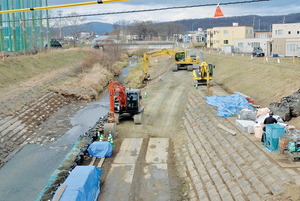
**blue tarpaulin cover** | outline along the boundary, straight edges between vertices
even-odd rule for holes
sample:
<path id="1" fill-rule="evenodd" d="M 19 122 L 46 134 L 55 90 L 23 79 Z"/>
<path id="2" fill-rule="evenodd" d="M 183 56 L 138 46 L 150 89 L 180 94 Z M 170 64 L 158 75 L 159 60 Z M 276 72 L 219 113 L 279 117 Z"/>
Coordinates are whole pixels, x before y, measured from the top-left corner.
<path id="1" fill-rule="evenodd" d="M 100 192 L 100 179 L 102 171 L 98 168 L 95 166 L 76 166 L 72 171 L 68 177 L 63 184 L 67 185 L 59 201 L 96 201 Z M 54 199 L 57 193 L 58 193 L 59 189 L 58 189 L 54 197 Z"/>
<path id="2" fill-rule="evenodd" d="M 248 102 L 245 98 L 240 95 L 236 93 L 237 94 L 235 94 L 228 96 L 216 96 L 206 97 L 206 103 L 213 106 L 217 107 L 218 110 L 217 115 L 219 117 L 224 117 L 233 116 L 237 111 L 237 109 L 253 109 L 253 108 Z"/>
<path id="3" fill-rule="evenodd" d="M 112 154 L 112 150 L 113 150 L 112 146 L 109 142 L 105 141 L 96 141 L 98 142 L 94 142 L 89 146 L 88 151 L 91 156 L 99 158 L 110 157 Z"/>

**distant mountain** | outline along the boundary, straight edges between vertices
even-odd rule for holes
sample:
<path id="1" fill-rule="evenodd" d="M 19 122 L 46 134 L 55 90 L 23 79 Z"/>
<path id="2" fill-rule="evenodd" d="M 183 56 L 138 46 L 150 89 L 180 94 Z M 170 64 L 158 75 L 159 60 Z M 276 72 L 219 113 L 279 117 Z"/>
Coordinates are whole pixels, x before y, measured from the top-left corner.
<path id="1" fill-rule="evenodd" d="M 98 34 L 111 32 L 112 30 L 112 24 L 99 22 L 91 22 L 81 25 L 85 27 L 85 28 L 81 30 L 83 30 L 89 32 L 93 31 L 94 34 Z M 70 35 L 69 34 L 68 29 L 64 27 L 63 27 L 62 31 L 64 36 Z M 50 32 L 58 34 L 57 35 L 58 37 L 59 29 L 55 28 L 50 28 Z M 43 31 L 45 35 L 46 33 L 46 27 L 43 27 Z"/>
<path id="2" fill-rule="evenodd" d="M 94 32 L 94 34 L 96 34 L 104 33 L 112 31 L 112 24 L 99 22 L 89 22 L 91 23 L 87 23 L 91 30 L 89 30 Z"/>
<path id="3" fill-rule="evenodd" d="M 249 15 L 245 16 L 227 17 L 215 18 L 193 19 L 188 19 L 176 21 L 175 22 L 183 25 L 188 28 L 191 32 L 192 28 L 196 31 L 198 27 L 203 29 L 204 30 L 215 27 L 232 26 L 233 23 L 238 23 L 239 26 L 254 26 L 254 30 L 257 31 L 270 31 L 271 27 L 272 24 L 291 23 L 300 23 L 300 13 L 295 13 L 287 15 L 267 16 Z"/>

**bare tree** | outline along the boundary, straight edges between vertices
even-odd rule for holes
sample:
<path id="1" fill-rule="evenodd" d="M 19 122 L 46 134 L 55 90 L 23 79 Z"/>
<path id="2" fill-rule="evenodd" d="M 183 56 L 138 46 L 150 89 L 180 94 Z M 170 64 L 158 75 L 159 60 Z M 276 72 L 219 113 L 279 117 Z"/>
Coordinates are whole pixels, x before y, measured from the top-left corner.
<path id="1" fill-rule="evenodd" d="M 71 40 L 73 44 L 74 47 L 78 46 L 77 45 L 77 41 L 78 41 L 80 36 L 82 32 L 87 31 L 89 30 L 88 24 L 84 24 L 85 20 L 85 18 L 81 16 L 78 16 L 79 14 L 75 12 L 69 14 L 67 20 L 65 21 L 65 25 L 66 33 L 72 38 Z"/>
<path id="2" fill-rule="evenodd" d="M 156 29 L 155 25 L 156 26 L 154 22 L 152 21 L 146 21 L 145 24 L 146 28 L 146 32 L 145 34 L 147 38 L 147 39 L 151 40 L 155 37 L 157 37 L 157 33 Z"/>
<path id="3" fill-rule="evenodd" d="M 113 31 L 112 31 L 114 35 L 116 35 L 118 40 L 126 41 L 126 37 L 129 33 L 129 28 L 128 28 L 130 24 L 130 22 L 125 20 L 121 20 L 116 22 L 113 24 Z"/>
<path id="4" fill-rule="evenodd" d="M 53 39 L 57 39 L 59 38 L 60 20 L 62 19 L 49 19 L 49 24 L 50 38 Z M 50 18 L 58 15 L 59 14 L 55 14 L 52 10 L 48 10 L 48 17 Z M 43 23 L 43 27 L 47 28 L 47 19 L 46 19 L 42 21 Z M 44 11 L 43 9 L 43 18 L 47 18 L 46 13 L 45 9 Z M 47 35 L 47 33 L 43 33 L 45 34 L 45 39 Z"/>
<path id="5" fill-rule="evenodd" d="M 184 33 L 188 29 L 179 23 L 170 22 L 162 23 L 156 23 L 152 21 L 140 21 L 136 20 L 131 23 L 127 21 L 119 21 L 113 24 L 113 34 L 119 36 L 121 33 L 125 33 L 122 35 L 124 35 L 129 34 L 133 36 L 137 36 L 137 38 L 143 40 L 147 39 L 148 40 L 152 40 L 155 38 L 160 38 L 163 40 L 177 40 L 179 39 L 179 35 Z"/>

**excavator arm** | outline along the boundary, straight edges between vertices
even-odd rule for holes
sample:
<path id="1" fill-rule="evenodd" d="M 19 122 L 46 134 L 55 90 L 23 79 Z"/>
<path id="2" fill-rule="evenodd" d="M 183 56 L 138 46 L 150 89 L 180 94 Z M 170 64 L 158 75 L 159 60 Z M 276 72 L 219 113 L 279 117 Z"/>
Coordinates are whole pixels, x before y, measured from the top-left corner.
<path id="1" fill-rule="evenodd" d="M 142 83 L 146 81 L 150 80 L 150 74 L 148 72 L 148 63 L 149 59 L 158 56 L 166 55 L 168 54 L 175 59 L 175 54 L 177 53 L 173 50 L 169 49 L 164 49 L 162 50 L 147 52 L 144 53 L 143 62 L 143 73 L 140 77 L 140 82 Z"/>
<path id="2" fill-rule="evenodd" d="M 127 102 L 125 92 L 125 86 L 116 81 L 110 81 L 109 84 L 109 92 L 110 108 L 109 123 L 114 123 L 115 121 L 114 112 L 115 101 L 118 100 L 120 108 L 120 109 L 128 107 L 127 106 Z"/>

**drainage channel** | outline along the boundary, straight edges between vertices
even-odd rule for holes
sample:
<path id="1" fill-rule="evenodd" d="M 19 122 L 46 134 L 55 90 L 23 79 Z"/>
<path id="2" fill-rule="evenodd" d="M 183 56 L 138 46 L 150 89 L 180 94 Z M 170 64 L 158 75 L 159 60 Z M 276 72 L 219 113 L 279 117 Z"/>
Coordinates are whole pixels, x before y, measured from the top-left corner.
<path id="1" fill-rule="evenodd" d="M 42 191 L 49 178 L 56 169 L 62 162 L 69 153 L 72 148 L 74 143 L 78 140 L 79 136 L 85 133 L 96 124 L 100 117 L 105 116 L 109 110 L 109 94 L 108 90 L 105 90 L 97 101 L 89 104 L 78 111 L 75 116 L 70 119 L 71 129 L 66 132 L 61 138 L 56 141 L 41 145 L 30 144 L 25 146 L 9 161 L 0 169 L 0 200 L 11 201 L 19 200 L 28 201 L 36 200 L 38 194 Z M 137 64 L 137 60 L 132 60 L 130 64 L 124 68 L 121 75 L 113 79 L 116 81 L 123 82 L 128 73 L 128 70 L 133 66 Z"/>

